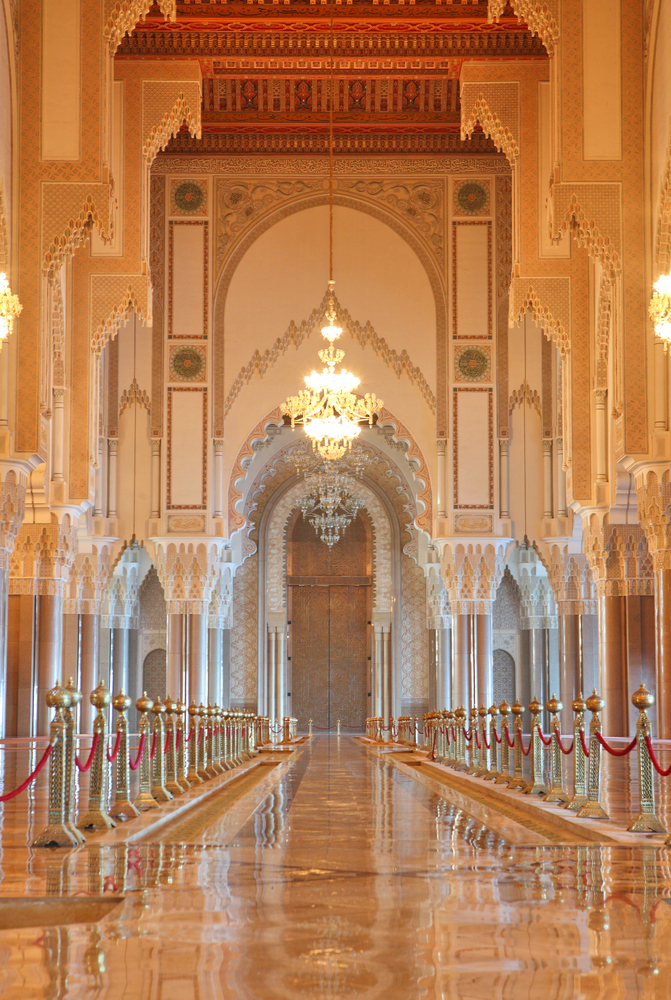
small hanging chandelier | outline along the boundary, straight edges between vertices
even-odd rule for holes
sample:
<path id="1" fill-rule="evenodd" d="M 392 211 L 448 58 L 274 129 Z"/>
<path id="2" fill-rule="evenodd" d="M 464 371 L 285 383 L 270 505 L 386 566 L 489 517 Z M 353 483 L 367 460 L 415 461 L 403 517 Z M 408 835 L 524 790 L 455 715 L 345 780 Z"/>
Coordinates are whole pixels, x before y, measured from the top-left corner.
<path id="1" fill-rule="evenodd" d="M 318 351 L 320 359 L 325 366 L 320 373 L 314 371 L 304 378 L 307 388 L 288 398 L 282 408 L 284 415 L 290 417 L 292 430 L 297 423 L 302 423 L 314 449 L 325 462 L 340 460 L 351 447 L 360 430 L 359 424 L 366 419 L 371 426 L 375 413 L 381 409 L 384 402 L 369 392 L 361 398 L 354 393 L 361 380 L 345 369 L 335 372 L 344 357 L 344 351 L 333 346 L 342 333 L 342 328 L 336 325 L 337 316 L 335 307 L 333 271 L 333 158 L 334 42 L 333 9 L 331 7 L 330 39 L 329 130 L 329 279 L 325 317 L 328 324 L 321 329 L 329 347 Z"/>
<path id="2" fill-rule="evenodd" d="M 21 313 L 22 308 L 17 295 L 12 294 L 6 274 L 0 271 L 0 350 L 4 341 L 9 335 L 12 329 L 14 319 Z"/>
<path id="3" fill-rule="evenodd" d="M 342 472 L 327 471 L 310 477 L 307 482 L 308 488 L 307 492 L 299 498 L 297 505 L 303 515 L 312 525 L 322 541 L 330 548 L 337 542 L 365 504 L 365 499 L 356 492 L 356 482 Z"/>
<path id="4" fill-rule="evenodd" d="M 650 315 L 654 323 L 655 334 L 663 341 L 665 353 L 671 343 L 671 274 L 661 275 L 653 287 L 654 291 L 649 308 Z"/>

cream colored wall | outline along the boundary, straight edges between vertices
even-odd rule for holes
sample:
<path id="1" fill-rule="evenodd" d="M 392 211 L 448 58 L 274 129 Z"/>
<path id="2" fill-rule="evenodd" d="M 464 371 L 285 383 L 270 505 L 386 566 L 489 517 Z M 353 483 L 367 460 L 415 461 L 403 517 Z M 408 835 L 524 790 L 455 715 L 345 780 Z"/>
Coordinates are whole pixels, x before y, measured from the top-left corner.
<path id="1" fill-rule="evenodd" d="M 4 4 L 0 4 L 0 183 L 3 193 L 8 238 L 11 238 L 12 194 L 12 163 L 13 147 L 12 124 L 12 98 L 11 89 L 9 44 L 7 32 L 7 25 Z"/>
<path id="2" fill-rule="evenodd" d="M 281 221 L 258 238 L 241 261 L 231 281 L 225 309 L 225 384 L 227 392 L 242 368 L 249 364 L 255 351 L 265 352 L 283 335 L 292 320 L 299 326 L 321 302 L 328 284 L 328 208 L 305 209 Z M 436 313 L 433 294 L 426 273 L 415 254 L 398 235 L 378 220 L 351 208 L 334 208 L 334 271 L 339 302 L 362 327 L 369 320 L 377 334 L 400 354 L 405 348 L 435 394 L 436 390 Z M 249 432 L 264 415 L 302 387 L 305 373 L 323 367 L 316 353 L 325 343 L 317 331 L 296 350 L 292 345 L 261 378 L 257 373 L 241 390 L 226 419 L 224 481 L 227 485 L 236 456 Z M 375 392 L 412 433 L 421 448 L 434 476 L 436 444 L 435 414 L 418 389 L 405 374 L 398 376 L 373 349 L 345 336 L 341 345 L 347 354 L 342 365 L 362 379 L 358 392 Z"/>

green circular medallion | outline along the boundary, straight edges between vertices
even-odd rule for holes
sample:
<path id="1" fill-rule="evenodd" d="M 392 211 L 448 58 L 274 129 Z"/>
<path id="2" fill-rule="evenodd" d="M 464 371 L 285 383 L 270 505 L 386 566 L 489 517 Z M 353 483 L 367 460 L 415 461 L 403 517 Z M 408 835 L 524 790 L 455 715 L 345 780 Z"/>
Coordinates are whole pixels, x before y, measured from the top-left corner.
<path id="1" fill-rule="evenodd" d="M 182 347 L 172 355 L 170 368 L 174 379 L 181 381 L 193 381 L 197 380 L 202 376 L 205 365 L 205 360 L 204 356 L 200 351 L 193 347 Z"/>
<path id="2" fill-rule="evenodd" d="M 489 192 L 485 186 L 474 181 L 463 183 L 456 192 L 456 200 L 459 207 L 464 213 L 471 214 L 480 214 L 489 206 Z"/>
<path id="3" fill-rule="evenodd" d="M 200 210 L 204 203 L 205 197 L 205 189 L 199 184 L 192 181 L 187 181 L 180 184 L 175 189 L 173 195 L 175 205 L 180 211 L 191 214 Z"/>
<path id="4" fill-rule="evenodd" d="M 461 348 L 456 357 L 456 367 L 458 372 L 462 379 L 469 381 L 481 381 L 485 379 L 489 376 L 491 361 L 489 353 L 478 347 L 472 346 Z"/>

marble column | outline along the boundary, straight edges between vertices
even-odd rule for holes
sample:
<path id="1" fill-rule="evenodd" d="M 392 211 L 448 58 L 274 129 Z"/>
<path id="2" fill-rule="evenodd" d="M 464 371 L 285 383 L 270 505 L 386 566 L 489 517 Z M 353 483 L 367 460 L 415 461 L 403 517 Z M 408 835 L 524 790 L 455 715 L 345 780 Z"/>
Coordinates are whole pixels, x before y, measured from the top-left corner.
<path id="1" fill-rule="evenodd" d="M 445 475 L 446 453 L 446 440 L 438 440 L 437 445 L 437 474 L 436 497 L 436 504 L 437 508 L 436 513 L 438 518 L 444 518 L 446 513 L 445 494 Z"/>
<path id="2" fill-rule="evenodd" d="M 96 712 L 90 701 L 90 694 L 100 681 L 100 613 L 82 613 L 80 617 L 80 659 L 82 699 L 80 711 L 80 732 L 90 734 L 93 730 L 93 723 Z"/>
<path id="3" fill-rule="evenodd" d="M 125 627 L 113 627 L 112 632 L 112 656 L 110 686 L 110 690 L 115 694 L 122 690 L 129 695 L 129 630 Z"/>
<path id="4" fill-rule="evenodd" d="M 184 702 L 186 698 L 184 670 L 185 661 L 184 652 L 185 628 L 186 616 L 181 613 L 167 613 L 167 620 L 166 681 L 166 693 L 176 700 L 181 698 Z"/>
<path id="5" fill-rule="evenodd" d="M 657 724 L 657 734 L 659 738 L 671 739 L 671 567 L 657 569 L 655 573 L 655 629 L 656 651 L 656 683 L 655 687 Z"/>
<path id="6" fill-rule="evenodd" d="M 444 622 L 439 622 L 435 630 L 435 652 L 436 672 L 435 695 L 435 709 L 440 711 L 452 708 L 452 682 L 451 659 L 451 638 L 449 625 Z"/>
<path id="7" fill-rule="evenodd" d="M 561 716 L 562 730 L 567 733 L 571 731 L 573 719 L 573 713 L 571 707 L 572 702 L 583 687 L 582 672 L 582 639 L 581 618 L 580 614 L 564 613 L 560 610 L 558 616 L 559 644 L 559 675 L 560 689 L 558 694 L 564 706 Z"/>
<path id="8" fill-rule="evenodd" d="M 491 613 L 475 615 L 476 651 L 477 695 L 475 700 L 478 706 L 490 707 L 493 699 L 493 623 Z"/>
<path id="9" fill-rule="evenodd" d="M 160 464 L 161 442 L 161 438 L 151 438 L 151 479 L 150 518 L 155 519 L 160 517 Z M 175 693 L 174 698 L 178 697 Z"/>
<path id="10" fill-rule="evenodd" d="M 52 459 L 51 472 L 53 481 L 63 481 L 64 464 L 63 460 L 64 452 L 64 404 L 65 388 L 58 387 L 53 389 L 53 413 L 52 436 Z"/>
<path id="11" fill-rule="evenodd" d="M 113 519 L 117 517 L 117 459 L 118 439 L 114 438 L 108 439 L 108 509 L 107 514 L 109 518 Z"/>
<path id="12" fill-rule="evenodd" d="M 188 617 L 189 634 L 188 639 L 188 666 L 189 702 L 195 701 L 197 705 L 208 703 L 208 613 L 204 613 L 191 613 Z"/>
<path id="13" fill-rule="evenodd" d="M 473 693 L 471 683 L 472 659 L 475 652 L 473 638 L 473 615 L 467 614 L 453 614 L 452 618 L 451 641 L 452 691 L 452 708 L 462 706 L 467 709 L 471 708 Z"/>
<path id="14" fill-rule="evenodd" d="M 599 639 L 600 694 L 605 700 L 605 708 L 602 714 L 603 734 L 611 737 L 628 735 L 629 729 L 628 682 L 626 620 L 626 598 L 622 596 L 599 595 L 597 599 Z"/>
<path id="15" fill-rule="evenodd" d="M 277 709 L 275 685 L 276 662 L 276 652 L 275 629 L 275 625 L 267 625 L 266 675 L 267 704 L 266 709 L 268 717 L 274 721 L 277 717 Z"/>
<path id="16" fill-rule="evenodd" d="M 208 699 L 211 704 L 223 706 L 223 629 L 219 627 L 210 627 L 208 631 L 209 651 L 208 682 L 209 687 L 208 694 Z"/>
<path id="17" fill-rule="evenodd" d="M 230 628 L 224 628 L 222 632 L 222 705 L 226 707 L 230 706 L 231 692 L 230 667 L 231 669 L 231 644 L 232 636 Z"/>
<path id="18" fill-rule="evenodd" d="M 383 682 L 383 718 L 386 720 L 384 724 L 389 726 L 389 720 L 392 714 L 393 700 L 392 675 L 391 652 L 391 624 L 385 625 L 382 634 L 382 660 Z"/>
<path id="19" fill-rule="evenodd" d="M 509 442 L 508 438 L 501 438 L 499 441 L 500 463 L 500 517 L 507 520 L 510 516 L 509 511 Z"/>
<path id="20" fill-rule="evenodd" d="M 607 391 L 603 389 L 595 389 L 596 401 L 596 429 L 595 433 L 596 441 L 596 477 L 598 481 L 606 481 L 608 477 L 607 472 L 608 448 L 607 439 L 607 418 L 606 409 Z"/>

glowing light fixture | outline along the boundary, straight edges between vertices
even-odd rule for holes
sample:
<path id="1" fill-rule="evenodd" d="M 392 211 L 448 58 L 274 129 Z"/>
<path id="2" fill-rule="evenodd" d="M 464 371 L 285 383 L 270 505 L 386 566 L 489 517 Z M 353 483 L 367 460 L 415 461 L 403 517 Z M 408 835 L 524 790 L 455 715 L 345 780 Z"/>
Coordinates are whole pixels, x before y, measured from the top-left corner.
<path id="1" fill-rule="evenodd" d="M 665 353 L 671 343 L 671 273 L 660 277 L 653 287 L 654 291 L 650 304 L 649 313 L 654 323 L 655 333 L 663 342 Z"/>
<path id="2" fill-rule="evenodd" d="M 14 320 L 23 311 L 17 295 L 12 294 L 5 272 L 0 272 L 0 350 L 4 340 L 8 337 L 12 330 Z"/>
<path id="3" fill-rule="evenodd" d="M 342 334 L 342 328 L 336 325 L 337 316 L 335 308 L 333 270 L 333 159 L 334 45 L 333 8 L 331 8 L 330 39 L 329 127 L 329 280 L 325 316 L 327 323 L 322 329 L 322 334 L 329 346 L 319 351 L 319 357 L 325 366 L 321 372 L 314 371 L 304 379 L 307 388 L 288 398 L 283 406 L 283 413 L 290 417 L 292 429 L 297 423 L 303 425 L 314 449 L 324 461 L 331 462 L 340 460 L 351 447 L 353 441 L 360 433 L 359 424 L 366 419 L 371 426 L 376 413 L 384 403 L 373 394 L 367 392 L 362 398 L 354 393 L 361 380 L 346 369 L 336 370 L 336 366 L 341 363 L 345 352 L 333 346 Z"/>

